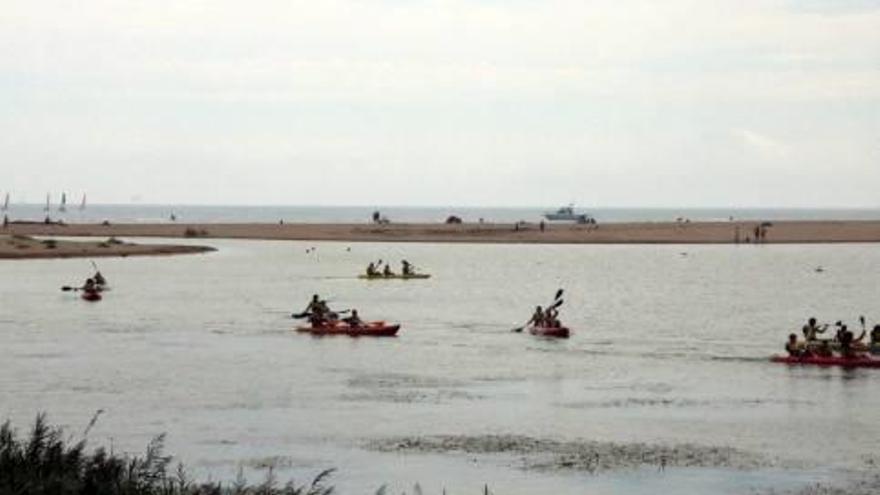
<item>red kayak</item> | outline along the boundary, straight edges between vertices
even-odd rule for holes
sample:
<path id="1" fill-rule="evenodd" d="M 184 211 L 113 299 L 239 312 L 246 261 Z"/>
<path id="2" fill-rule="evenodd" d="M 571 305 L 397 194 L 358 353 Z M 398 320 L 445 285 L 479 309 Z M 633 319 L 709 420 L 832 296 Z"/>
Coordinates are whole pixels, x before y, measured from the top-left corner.
<path id="1" fill-rule="evenodd" d="M 376 321 L 367 323 L 363 325 L 352 326 L 346 323 L 337 321 L 324 324 L 317 327 L 311 326 L 304 326 L 295 328 L 297 332 L 308 333 L 315 335 L 346 335 L 355 337 L 362 336 L 391 337 L 395 336 L 401 325 L 388 325 L 383 321 Z"/>
<path id="2" fill-rule="evenodd" d="M 527 330 L 533 335 L 546 337 L 563 338 L 568 338 L 570 334 L 569 328 L 565 327 L 555 327 L 531 326 Z"/>
<path id="3" fill-rule="evenodd" d="M 826 366 L 856 367 L 873 368 L 880 368 L 880 359 L 871 358 L 866 356 L 857 356 L 851 357 L 833 356 L 829 357 L 817 356 L 806 356 L 802 357 L 786 356 L 777 356 L 771 357 L 771 361 L 776 363 L 809 365 Z"/>
<path id="4" fill-rule="evenodd" d="M 102 295 L 97 291 L 83 291 L 80 297 L 84 300 L 92 302 L 100 301 L 102 299 Z"/>

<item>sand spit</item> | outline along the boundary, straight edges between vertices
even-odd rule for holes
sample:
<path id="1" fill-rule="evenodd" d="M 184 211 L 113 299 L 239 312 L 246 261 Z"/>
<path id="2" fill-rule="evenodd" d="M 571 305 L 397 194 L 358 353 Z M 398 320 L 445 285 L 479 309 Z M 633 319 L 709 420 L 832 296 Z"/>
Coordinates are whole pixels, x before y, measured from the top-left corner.
<path id="1" fill-rule="evenodd" d="M 439 224 L 393 224 L 381 225 L 365 224 L 225 223 L 193 224 L 168 223 L 146 224 L 69 224 L 11 223 L 0 233 L 52 236 L 93 236 L 221 238 L 358 242 L 506 243 L 583 244 L 711 244 L 754 243 L 756 227 L 761 232 L 761 222 L 722 222 L 611 223 L 598 225 L 550 224 L 543 230 L 535 223 L 518 225 L 489 223 Z M 880 242 L 880 221 L 777 221 L 765 224 L 763 243 L 807 243 Z"/>
<path id="2" fill-rule="evenodd" d="M 639 443 L 629 443 L 586 441 L 569 441 L 565 442 L 514 435 L 483 435 L 479 436 L 441 436 L 389 438 L 369 442 L 366 448 L 383 452 L 502 454 L 521 456 L 522 469 L 587 471 L 593 473 L 647 467 L 652 467 L 663 470 L 667 467 L 698 467 L 746 470 L 781 466 L 779 461 L 728 447 L 710 447 L 691 444 L 680 444 L 668 446 Z"/>
<path id="3" fill-rule="evenodd" d="M 85 257 L 148 256 L 203 253 L 216 250 L 206 246 L 173 245 L 163 244 L 136 244 L 122 241 L 111 238 L 101 241 L 73 241 L 49 239 L 45 240 L 40 240 L 27 236 L 20 235 L 4 236 L 0 235 L 0 259 L 39 259 Z"/>

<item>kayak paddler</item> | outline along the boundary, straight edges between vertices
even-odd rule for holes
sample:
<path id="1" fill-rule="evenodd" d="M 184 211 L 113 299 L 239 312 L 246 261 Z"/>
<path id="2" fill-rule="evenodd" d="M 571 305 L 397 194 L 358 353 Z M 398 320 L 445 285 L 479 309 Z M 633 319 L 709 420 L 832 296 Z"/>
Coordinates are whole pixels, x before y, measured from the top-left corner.
<path id="1" fill-rule="evenodd" d="M 390 268 L 390 266 L 387 262 L 384 267 L 383 274 L 386 277 L 390 277 L 394 276 L 394 274 Z"/>
<path id="2" fill-rule="evenodd" d="M 526 326 L 531 325 L 538 327 L 544 326 L 544 312 L 541 306 L 537 306 L 530 320 L 526 324 Z"/>
<path id="3" fill-rule="evenodd" d="M 356 309 L 352 309 L 351 314 L 349 317 L 343 319 L 343 321 L 352 327 L 358 327 L 363 325 L 363 321 L 359 317 L 358 313 Z"/>
<path id="4" fill-rule="evenodd" d="M 374 262 L 370 262 L 367 267 L 366 270 L 366 275 L 369 277 L 379 276 L 380 274 L 376 267 Z"/>
<path id="5" fill-rule="evenodd" d="M 413 274 L 413 268 L 411 264 L 406 260 L 402 260 L 402 273 L 404 276 Z"/>
<path id="6" fill-rule="evenodd" d="M 82 289 L 84 293 L 90 296 L 96 295 L 99 293 L 99 289 L 95 282 L 94 278 L 88 278 L 81 289 Z"/>
<path id="7" fill-rule="evenodd" d="M 828 326 L 827 324 L 822 325 L 821 327 L 817 325 L 816 317 L 811 317 L 803 328 L 802 330 L 806 341 L 810 342 L 818 340 L 818 334 L 822 334 L 827 330 Z"/>
<path id="8" fill-rule="evenodd" d="M 798 343 L 796 334 L 791 333 L 785 346 L 785 349 L 790 357 L 803 357 L 806 355 L 807 351 L 801 348 Z"/>
<path id="9" fill-rule="evenodd" d="M 557 328 L 561 326 L 558 317 L 558 310 L 553 307 L 554 306 L 549 306 L 545 311 L 543 320 L 544 326 L 549 327 Z"/>
<path id="10" fill-rule="evenodd" d="M 102 275 L 100 271 L 96 271 L 95 275 L 93 276 L 94 282 L 95 284 L 99 286 L 103 286 L 107 284 L 107 282 L 103 275 Z"/>
<path id="11" fill-rule="evenodd" d="M 870 335 L 872 345 L 876 345 L 880 344 L 880 324 L 878 324 L 874 326 Z"/>
<path id="12" fill-rule="evenodd" d="M 855 343 L 861 342 L 864 338 L 867 332 L 863 330 L 862 334 L 857 338 L 854 337 L 854 333 L 848 329 L 846 325 L 842 325 L 841 330 L 837 333 L 841 348 L 841 354 L 845 357 L 854 357 L 855 353 L 851 346 Z"/>
<path id="13" fill-rule="evenodd" d="M 313 326 L 319 326 L 326 321 L 329 311 L 326 301 L 320 299 L 318 295 L 314 294 L 311 300 L 307 306 L 304 312 L 305 313 L 309 314 L 309 319 Z"/>

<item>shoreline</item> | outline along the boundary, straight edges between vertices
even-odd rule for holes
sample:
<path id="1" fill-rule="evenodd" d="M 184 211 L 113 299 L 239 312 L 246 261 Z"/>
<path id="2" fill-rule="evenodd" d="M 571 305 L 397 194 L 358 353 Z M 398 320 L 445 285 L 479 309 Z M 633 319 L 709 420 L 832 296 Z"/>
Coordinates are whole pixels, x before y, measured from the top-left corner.
<path id="1" fill-rule="evenodd" d="M 482 223 L 443 224 L 439 223 L 364 224 L 238 223 L 69 224 L 11 223 L 0 231 L 0 235 L 83 237 L 152 237 L 173 238 L 286 240 L 309 241 L 460 243 L 567 244 L 754 244 L 754 231 L 763 223 L 752 221 L 726 221 L 722 222 L 663 222 L 613 223 L 594 225 L 564 224 L 547 224 L 543 232 L 537 223 L 518 224 Z M 764 228 L 766 235 L 761 244 L 880 242 L 880 220 L 852 221 L 811 221 L 774 221 Z"/>
<path id="2" fill-rule="evenodd" d="M 41 240 L 22 234 L 6 235 L 0 232 L 0 260 L 45 259 L 59 259 L 89 257 L 164 256 L 168 255 L 205 253 L 215 251 L 214 247 L 202 246 L 159 244 L 141 244 L 119 241 L 112 238 L 102 241 L 76 241 L 47 239 Z"/>

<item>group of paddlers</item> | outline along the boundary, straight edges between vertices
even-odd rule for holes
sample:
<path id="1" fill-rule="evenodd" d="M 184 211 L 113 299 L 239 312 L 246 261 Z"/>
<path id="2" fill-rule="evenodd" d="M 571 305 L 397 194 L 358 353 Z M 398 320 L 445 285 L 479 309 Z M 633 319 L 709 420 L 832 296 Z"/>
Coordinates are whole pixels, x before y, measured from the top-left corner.
<path id="1" fill-rule="evenodd" d="M 536 327 L 555 328 L 561 327 L 561 321 L 558 319 L 559 313 L 557 305 L 550 305 L 545 309 L 540 306 L 537 306 L 531 318 L 526 325 L 532 325 Z"/>
<path id="2" fill-rule="evenodd" d="M 835 351 L 839 352 L 843 357 L 854 357 L 864 352 L 865 348 L 865 338 L 868 337 L 870 346 L 880 346 L 880 324 L 875 325 L 869 335 L 865 326 L 865 319 L 861 315 L 862 333 L 857 337 L 841 320 L 835 323 L 835 334 L 833 338 L 819 338 L 823 334 L 829 330 L 830 324 L 819 325 L 815 318 L 810 318 L 802 329 L 804 341 L 800 342 L 797 335 L 793 333 L 789 335 L 785 348 L 789 355 L 793 357 L 807 357 L 812 356 L 829 357 L 833 356 Z"/>
<path id="3" fill-rule="evenodd" d="M 389 263 L 384 263 L 384 268 L 380 270 L 380 266 L 382 266 L 382 261 L 380 260 L 377 262 L 370 262 L 366 269 L 366 275 L 369 277 L 392 277 L 396 275 L 392 270 Z M 413 265 L 406 260 L 401 260 L 401 275 L 406 276 L 415 275 L 415 269 Z"/>

